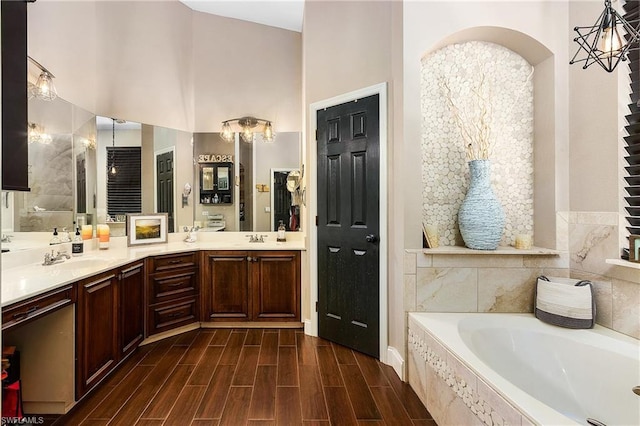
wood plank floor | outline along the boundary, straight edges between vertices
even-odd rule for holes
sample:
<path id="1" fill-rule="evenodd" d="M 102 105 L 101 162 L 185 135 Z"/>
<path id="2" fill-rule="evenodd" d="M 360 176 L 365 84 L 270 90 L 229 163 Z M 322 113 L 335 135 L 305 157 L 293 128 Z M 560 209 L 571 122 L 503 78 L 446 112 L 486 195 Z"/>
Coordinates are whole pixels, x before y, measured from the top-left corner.
<path id="1" fill-rule="evenodd" d="M 116 372 L 69 412 L 55 421 L 53 425 L 128 425 L 152 426 L 167 425 L 193 426 L 216 425 L 436 425 L 409 385 L 400 381 L 393 369 L 370 357 L 321 339 L 305 335 L 301 330 L 280 329 L 200 329 L 139 348 Z"/>

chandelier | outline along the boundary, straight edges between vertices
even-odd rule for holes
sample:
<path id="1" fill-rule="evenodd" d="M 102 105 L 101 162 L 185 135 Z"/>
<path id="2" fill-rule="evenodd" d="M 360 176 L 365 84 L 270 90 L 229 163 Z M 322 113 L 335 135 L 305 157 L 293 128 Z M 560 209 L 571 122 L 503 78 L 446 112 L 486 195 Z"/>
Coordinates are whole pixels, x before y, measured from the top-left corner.
<path id="1" fill-rule="evenodd" d="M 273 130 L 271 121 L 263 119 L 247 116 L 248 117 L 237 118 L 223 121 L 222 124 L 221 136 L 226 142 L 234 142 L 234 132 L 231 125 L 235 123 L 239 129 L 240 136 L 243 141 L 247 143 L 253 142 L 254 138 L 254 130 L 258 125 L 262 126 L 262 137 L 265 142 L 273 142 L 275 137 Z"/>
<path id="2" fill-rule="evenodd" d="M 640 37 L 637 20 L 630 22 L 626 21 L 611 5 L 611 0 L 605 0 L 603 11 L 593 26 L 579 27 L 573 28 L 577 35 L 574 41 L 580 46 L 569 64 L 584 62 L 583 69 L 588 68 L 591 64 L 597 63 L 608 72 L 612 72 L 621 61 L 626 61 L 628 52 L 638 49 L 637 42 Z M 585 57 L 577 59 L 580 53 L 586 53 Z"/>

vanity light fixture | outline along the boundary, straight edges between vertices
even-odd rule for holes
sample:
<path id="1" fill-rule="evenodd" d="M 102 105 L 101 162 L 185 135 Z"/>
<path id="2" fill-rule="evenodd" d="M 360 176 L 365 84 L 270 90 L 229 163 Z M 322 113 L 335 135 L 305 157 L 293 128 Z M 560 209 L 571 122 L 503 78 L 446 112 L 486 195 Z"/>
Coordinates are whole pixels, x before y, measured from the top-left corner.
<path id="1" fill-rule="evenodd" d="M 603 11 L 593 26 L 577 27 L 573 28 L 577 35 L 574 39 L 579 47 L 569 64 L 584 62 L 583 69 L 588 68 L 591 64 L 597 63 L 608 72 L 612 72 L 621 61 L 626 61 L 628 52 L 638 50 L 638 41 L 640 37 L 639 20 L 627 21 L 611 6 L 611 0 L 605 0 Z M 578 55 L 586 52 L 586 56 L 578 60 Z"/>
<path id="2" fill-rule="evenodd" d="M 44 131 L 44 127 L 36 123 L 28 122 L 28 130 L 27 134 L 28 138 L 28 144 L 37 143 L 48 145 L 52 142 L 52 137 Z"/>
<path id="3" fill-rule="evenodd" d="M 232 129 L 231 124 L 235 122 L 239 127 L 240 136 L 243 141 L 247 143 L 252 143 L 254 139 L 254 131 L 253 129 L 259 125 L 262 125 L 262 134 L 264 142 L 273 142 L 275 137 L 273 129 L 272 121 L 248 116 L 246 117 L 238 118 L 227 120 L 222 123 L 221 136 L 224 140 L 230 143 L 234 141 L 234 133 Z"/>
<path id="4" fill-rule="evenodd" d="M 35 84 L 36 85 L 30 84 L 28 88 L 30 96 L 34 96 L 42 100 L 51 101 L 57 98 L 57 92 L 53 83 L 53 79 L 55 76 L 48 70 L 38 62 L 31 57 L 27 56 L 28 60 L 32 62 L 37 67 L 40 69 L 40 74 Z"/>

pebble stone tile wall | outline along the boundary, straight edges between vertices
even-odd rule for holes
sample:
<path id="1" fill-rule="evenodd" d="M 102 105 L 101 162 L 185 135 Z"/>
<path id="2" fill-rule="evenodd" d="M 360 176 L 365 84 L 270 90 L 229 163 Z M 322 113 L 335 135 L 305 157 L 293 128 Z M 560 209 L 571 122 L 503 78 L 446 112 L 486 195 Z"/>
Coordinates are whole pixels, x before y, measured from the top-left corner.
<path id="1" fill-rule="evenodd" d="M 480 109 L 471 91 L 475 89 L 482 92 L 491 119 L 492 149 L 489 157 L 492 161 L 492 186 L 505 211 L 506 221 L 501 245 L 513 244 L 517 234 L 533 234 L 533 83 L 532 66 L 523 58 L 511 50 L 494 43 L 472 41 L 464 43 L 449 45 L 424 57 L 421 66 L 421 136 L 423 201 L 422 215 L 424 223 L 438 226 L 441 245 L 462 245 L 457 222 L 457 213 L 467 191 L 469 176 L 464 143 L 445 95 L 444 82 L 449 86 L 451 96 L 468 123 L 477 119 Z M 484 74 L 484 84 L 479 83 Z"/>

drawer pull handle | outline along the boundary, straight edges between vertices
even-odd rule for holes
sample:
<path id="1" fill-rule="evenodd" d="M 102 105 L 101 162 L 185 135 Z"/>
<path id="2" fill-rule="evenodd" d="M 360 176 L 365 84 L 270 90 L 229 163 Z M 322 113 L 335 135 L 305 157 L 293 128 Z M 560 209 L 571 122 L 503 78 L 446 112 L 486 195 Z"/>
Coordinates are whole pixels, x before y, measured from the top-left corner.
<path id="1" fill-rule="evenodd" d="M 171 260 L 167 262 L 170 264 L 178 264 L 182 262 L 181 260 Z"/>
<path id="2" fill-rule="evenodd" d="M 178 313 L 173 313 L 168 315 L 169 318 L 174 318 L 178 317 L 183 316 L 183 312 L 176 312 Z"/>
<path id="3" fill-rule="evenodd" d="M 38 304 L 27 309 L 26 311 L 14 314 L 13 315 L 13 319 L 18 319 L 25 318 L 38 309 Z"/>
<path id="4" fill-rule="evenodd" d="M 169 284 L 168 287 L 177 287 L 182 285 L 182 283 L 176 283 L 172 284 Z"/>

